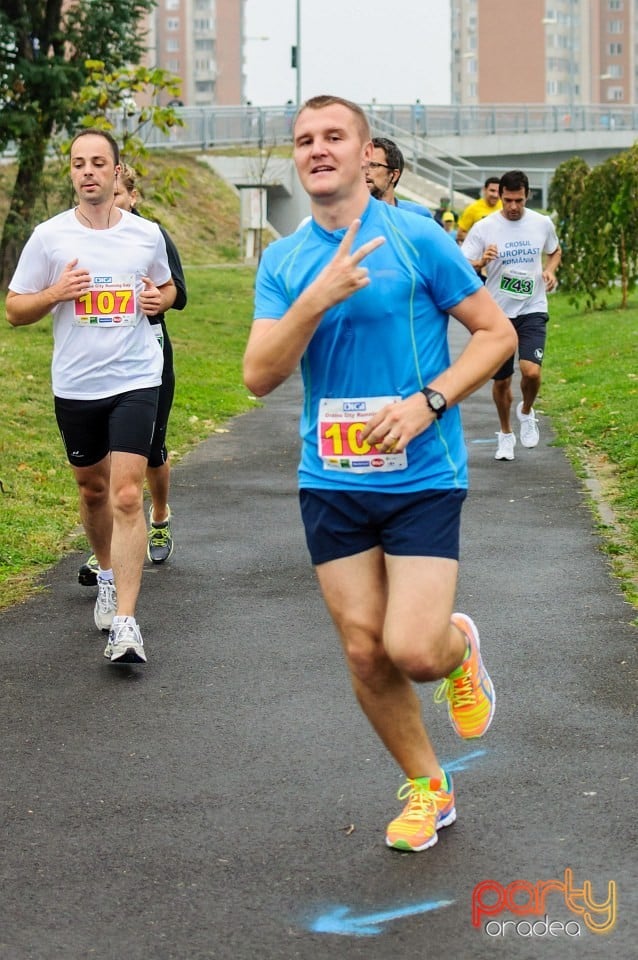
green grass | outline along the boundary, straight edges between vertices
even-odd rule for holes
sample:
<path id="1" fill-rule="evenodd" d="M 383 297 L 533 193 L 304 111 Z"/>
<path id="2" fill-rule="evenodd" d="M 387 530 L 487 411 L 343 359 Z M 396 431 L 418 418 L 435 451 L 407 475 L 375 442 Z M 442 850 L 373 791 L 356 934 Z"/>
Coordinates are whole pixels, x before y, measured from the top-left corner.
<path id="1" fill-rule="evenodd" d="M 638 305 L 632 304 L 627 310 L 609 309 L 591 312 L 574 308 L 563 295 L 550 298 L 550 320 L 546 358 L 543 373 L 542 406 L 551 417 L 553 426 L 577 473 L 585 479 L 591 478 L 598 489 L 593 505 L 613 568 L 629 601 L 638 606 Z M 603 499 L 602 511 L 595 501 Z"/>
<path id="2" fill-rule="evenodd" d="M 551 317 L 539 408 L 548 414 L 558 437 L 580 477 L 596 476 L 612 514 L 593 511 L 613 567 L 628 601 L 638 604 L 638 305 L 623 311 L 613 309 L 597 312 L 578 311 L 559 293 L 550 299 Z M 76 490 L 55 424 L 50 389 L 51 324 L 47 318 L 34 326 L 15 329 L 0 323 L 0 375 L 6 410 L 0 422 L 0 509 L 0 608 L 22 599 L 33 591 L 34 577 L 67 550 L 86 545 L 78 523 Z M 177 388 L 167 441 L 175 463 L 194 445 L 222 426 L 225 420 L 256 405 L 241 382 L 241 360 L 250 324 L 254 273 L 250 268 L 187 268 L 189 303 L 185 313 L 170 312 L 169 321 L 175 356 Z"/>
<path id="3" fill-rule="evenodd" d="M 22 599 L 32 591 L 34 578 L 66 551 L 87 545 L 79 526 L 77 493 L 55 422 L 50 385 L 51 319 L 47 318 L 34 325 L 12 329 L 4 320 L 0 325 L 0 378 L 3 388 L 5 406 L 0 428 L 0 608 Z M 174 462 L 231 417 L 256 405 L 241 381 L 241 360 L 251 322 L 254 271 L 249 269 L 185 269 L 190 301 L 184 313 L 170 311 L 169 324 L 174 349 L 177 387 L 167 440 Z"/>

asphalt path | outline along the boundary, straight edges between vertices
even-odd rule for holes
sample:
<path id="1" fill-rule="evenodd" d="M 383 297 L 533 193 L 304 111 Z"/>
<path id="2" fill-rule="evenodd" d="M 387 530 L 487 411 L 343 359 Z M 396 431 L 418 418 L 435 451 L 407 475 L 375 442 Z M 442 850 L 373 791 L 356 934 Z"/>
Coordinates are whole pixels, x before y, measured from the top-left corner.
<path id="1" fill-rule="evenodd" d="M 172 473 L 175 555 L 164 567 L 146 567 L 138 613 L 150 661 L 144 666 L 112 667 L 102 656 L 104 641 L 92 623 L 93 590 L 77 585 L 78 554 L 66 557 L 45 576 L 41 594 L 0 614 L 2 709 L 0 956 L 4 960 L 293 960 L 454 958 L 460 960 L 633 957 L 638 932 L 636 882 L 635 628 L 600 546 L 580 484 L 542 416 L 540 445 L 508 463 L 494 462 L 496 420 L 486 387 L 463 406 L 473 485 L 464 513 L 458 608 L 475 618 L 498 696 L 495 720 L 485 739 L 463 742 L 452 731 L 445 708 L 432 704 L 432 684 L 421 690 L 429 731 L 456 783 L 458 819 L 432 850 L 406 855 L 384 847 L 384 827 L 399 809 L 400 772 L 376 740 L 354 702 L 333 630 L 309 565 L 298 512 L 295 477 L 299 383 L 295 378 L 268 398 L 262 408 L 235 419 L 190 454 Z"/>

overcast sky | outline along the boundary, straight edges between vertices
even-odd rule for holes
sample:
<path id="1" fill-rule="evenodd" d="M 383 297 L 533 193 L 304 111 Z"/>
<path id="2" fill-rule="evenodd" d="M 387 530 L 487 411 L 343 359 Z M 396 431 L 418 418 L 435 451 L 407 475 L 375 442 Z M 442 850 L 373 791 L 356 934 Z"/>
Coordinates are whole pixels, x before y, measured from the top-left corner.
<path id="1" fill-rule="evenodd" d="M 255 105 L 274 106 L 296 98 L 296 72 L 291 66 L 290 52 L 296 37 L 296 10 L 298 1 L 301 11 L 301 99 L 324 93 L 331 93 L 363 103 L 413 103 L 417 98 L 427 104 L 450 104 L 450 23 L 449 0 L 247 0 L 245 11 L 246 98 Z"/>

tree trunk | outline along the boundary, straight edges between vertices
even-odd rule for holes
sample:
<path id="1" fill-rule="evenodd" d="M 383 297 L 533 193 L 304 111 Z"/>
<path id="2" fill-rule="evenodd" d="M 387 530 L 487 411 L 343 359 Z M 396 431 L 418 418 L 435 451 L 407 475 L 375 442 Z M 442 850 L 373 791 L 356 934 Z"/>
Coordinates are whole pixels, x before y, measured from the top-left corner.
<path id="1" fill-rule="evenodd" d="M 621 278 L 621 308 L 626 308 L 628 304 L 628 295 L 629 287 L 627 253 L 626 248 L 624 231 L 621 228 L 620 235 L 620 256 Z"/>
<path id="2" fill-rule="evenodd" d="M 46 130 L 42 130 L 36 139 L 30 139 L 27 143 L 19 145 L 18 162 L 18 171 L 9 208 L 0 242 L 0 288 L 6 289 L 15 269 L 21 252 L 35 225 L 35 205 L 41 191 L 43 179 L 43 173 L 49 134 Z"/>

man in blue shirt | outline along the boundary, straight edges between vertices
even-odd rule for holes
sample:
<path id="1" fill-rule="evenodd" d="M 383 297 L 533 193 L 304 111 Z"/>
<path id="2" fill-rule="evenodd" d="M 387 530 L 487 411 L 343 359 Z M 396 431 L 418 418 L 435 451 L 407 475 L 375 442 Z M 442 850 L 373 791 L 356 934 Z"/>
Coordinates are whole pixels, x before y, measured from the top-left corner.
<path id="1" fill-rule="evenodd" d="M 407 804 L 386 830 L 387 845 L 402 850 L 423 850 L 437 842 L 437 831 L 456 819 L 453 783 L 440 765 L 426 731 L 413 682 L 442 680 L 434 698 L 447 701 L 451 723 L 462 737 L 482 736 L 494 713 L 494 690 L 481 658 L 478 631 L 469 616 L 452 612 L 457 578 L 460 514 L 467 487 L 466 456 L 457 404 L 486 381 L 512 351 L 514 340 L 509 322 L 482 286 L 471 266 L 431 218 L 418 217 L 370 198 L 365 175 L 374 151 L 367 119 L 356 103 L 324 95 L 307 101 L 299 110 L 293 129 L 294 157 L 298 175 L 311 200 L 312 219 L 293 234 L 270 245 L 264 252 L 257 277 L 254 321 L 244 358 L 244 380 L 258 397 L 268 394 L 301 367 L 305 393 L 301 422 L 300 502 L 309 550 L 325 601 L 342 640 L 355 694 L 371 724 L 408 779 L 398 794 Z M 460 321 L 472 336 L 460 357 L 451 365 L 447 342 L 448 313 Z"/>
<path id="2" fill-rule="evenodd" d="M 366 181 L 371 195 L 376 199 L 426 217 L 432 217 L 432 212 L 424 205 L 395 197 L 395 190 L 404 169 L 404 158 L 401 151 L 394 141 L 383 137 L 377 137 L 372 139 L 373 148 L 372 157 L 368 164 L 366 171 Z"/>

